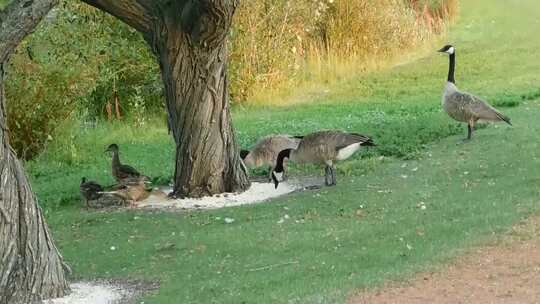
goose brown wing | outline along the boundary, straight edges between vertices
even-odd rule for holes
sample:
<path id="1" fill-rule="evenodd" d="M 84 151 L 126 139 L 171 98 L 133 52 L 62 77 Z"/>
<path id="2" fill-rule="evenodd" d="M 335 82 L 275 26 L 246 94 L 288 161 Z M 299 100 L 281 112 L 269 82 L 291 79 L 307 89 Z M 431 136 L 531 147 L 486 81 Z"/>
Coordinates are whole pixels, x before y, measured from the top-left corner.
<path id="1" fill-rule="evenodd" d="M 337 157 L 338 151 L 353 144 L 369 144 L 373 145 L 373 143 L 369 137 L 355 133 L 348 133 L 338 130 L 327 130 L 313 133 L 305 136 L 300 143 L 297 150 L 298 152 L 297 157 L 303 161 L 308 162 L 325 161 Z"/>
<path id="2" fill-rule="evenodd" d="M 296 138 L 289 135 L 273 135 L 262 138 L 258 141 L 251 151 L 250 157 L 255 166 L 260 166 L 266 164 L 273 165 L 280 151 L 287 149 L 296 149 L 301 139 Z"/>
<path id="3" fill-rule="evenodd" d="M 449 96 L 450 101 L 454 104 L 454 109 L 463 112 L 468 119 L 473 118 L 495 121 L 502 120 L 503 115 L 485 101 L 482 99 L 469 93 L 463 92 L 456 92 Z"/>
<path id="4" fill-rule="evenodd" d="M 500 112 L 484 100 L 478 97 L 471 94 L 467 94 L 474 100 L 470 105 L 471 112 L 480 119 L 492 121 L 504 121 L 511 125 L 510 118 Z"/>
<path id="5" fill-rule="evenodd" d="M 459 109 L 468 109 L 476 102 L 475 98 L 476 97 L 471 94 L 457 91 L 448 96 L 448 100 L 452 103 Z"/>
<path id="6" fill-rule="evenodd" d="M 295 157 L 294 161 L 299 162 L 324 162 L 326 159 L 334 157 L 336 150 L 334 149 L 335 145 L 335 131 L 319 131 L 317 132 L 311 133 L 304 136 L 300 142 L 295 152 Z"/>
<path id="7" fill-rule="evenodd" d="M 339 150 L 348 146 L 358 143 L 361 145 L 370 146 L 374 146 L 374 144 L 371 138 L 367 136 L 361 134 L 355 133 L 339 133 L 341 134 L 336 134 L 336 150 Z"/>

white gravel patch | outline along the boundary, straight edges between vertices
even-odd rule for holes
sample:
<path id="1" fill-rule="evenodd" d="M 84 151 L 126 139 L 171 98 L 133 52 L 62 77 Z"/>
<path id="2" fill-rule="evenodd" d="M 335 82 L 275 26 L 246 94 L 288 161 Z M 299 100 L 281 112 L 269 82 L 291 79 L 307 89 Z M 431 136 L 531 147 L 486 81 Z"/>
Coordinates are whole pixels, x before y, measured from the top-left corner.
<path id="1" fill-rule="evenodd" d="M 129 295 L 129 291 L 124 290 L 117 286 L 110 285 L 103 283 L 89 283 L 82 282 L 70 284 L 70 287 L 72 291 L 68 296 L 61 298 L 46 300 L 43 302 L 46 304 L 111 304 L 118 303 L 120 300 Z"/>
<path id="2" fill-rule="evenodd" d="M 286 182 L 281 182 L 276 190 L 273 183 L 268 183 L 252 182 L 251 186 L 247 191 L 240 193 L 226 193 L 199 199 L 190 198 L 184 199 L 169 199 L 156 195 L 151 195 L 147 199 L 137 203 L 137 207 L 147 209 L 163 209 L 167 208 L 176 209 L 213 209 L 259 203 L 269 199 L 281 196 L 302 188 L 302 186 L 293 184 Z M 168 194 L 173 189 L 160 189 Z"/>

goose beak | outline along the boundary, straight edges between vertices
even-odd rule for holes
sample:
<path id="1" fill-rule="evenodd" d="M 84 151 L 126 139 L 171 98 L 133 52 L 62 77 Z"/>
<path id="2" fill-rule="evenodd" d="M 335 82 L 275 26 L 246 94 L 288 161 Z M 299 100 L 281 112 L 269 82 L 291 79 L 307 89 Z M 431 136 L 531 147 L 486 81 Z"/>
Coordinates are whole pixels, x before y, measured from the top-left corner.
<path id="1" fill-rule="evenodd" d="M 276 176 L 275 171 L 272 171 L 272 179 L 274 183 L 275 187 L 276 190 L 278 188 L 279 182 L 278 178 Z"/>
<path id="2" fill-rule="evenodd" d="M 445 53 L 446 51 L 445 52 L 444 48 L 440 49 L 436 51 L 439 52 Z"/>

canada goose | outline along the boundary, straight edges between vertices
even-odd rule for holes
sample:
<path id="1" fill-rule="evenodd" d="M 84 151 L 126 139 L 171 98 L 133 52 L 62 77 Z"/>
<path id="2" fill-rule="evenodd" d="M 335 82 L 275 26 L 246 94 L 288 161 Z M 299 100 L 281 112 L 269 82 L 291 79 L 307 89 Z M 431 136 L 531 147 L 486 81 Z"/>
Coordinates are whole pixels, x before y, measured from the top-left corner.
<path id="1" fill-rule="evenodd" d="M 132 167 L 128 165 L 122 164 L 119 157 L 119 148 L 117 144 L 111 144 L 104 152 L 112 152 L 113 154 L 111 167 L 112 169 L 112 174 L 115 179 L 121 184 L 125 184 L 131 182 L 137 182 L 141 178 L 141 174 L 137 170 Z"/>
<path id="2" fill-rule="evenodd" d="M 336 184 L 334 161 L 345 160 L 351 156 L 363 146 L 375 146 L 371 138 L 367 136 L 355 133 L 348 133 L 337 130 L 329 130 L 325 131 L 320 131 L 312 133 L 303 137 L 299 144 L 297 149 L 286 149 L 281 151 L 278 155 L 276 166 L 272 172 L 272 178 L 277 189 L 283 173 L 283 163 L 286 158 L 298 163 L 312 163 L 325 164 L 325 184 L 329 186 Z"/>
<path id="3" fill-rule="evenodd" d="M 80 185 L 80 192 L 83 197 L 85 200 L 85 204 L 88 209 L 89 205 L 89 201 L 91 200 L 95 200 L 101 197 L 101 192 L 103 191 L 103 187 L 99 184 L 96 182 L 92 181 L 88 181 L 87 182 L 86 177 L 82 177 Z"/>
<path id="4" fill-rule="evenodd" d="M 279 135 L 270 135 L 262 138 L 254 145 L 251 151 L 245 150 L 240 150 L 240 155 L 245 165 L 252 168 L 259 167 L 265 165 L 269 167 L 269 178 L 271 181 L 271 173 L 276 164 L 277 157 L 280 151 L 287 149 L 296 149 L 301 139 L 301 136 Z"/>
<path id="5" fill-rule="evenodd" d="M 455 120 L 460 122 L 464 122 L 468 124 L 468 135 L 466 141 L 471 139 L 475 124 L 478 120 L 493 121 L 503 121 L 511 125 L 510 118 L 500 112 L 480 98 L 469 93 L 459 91 L 455 83 L 454 75 L 455 67 L 455 48 L 451 45 L 448 45 L 437 51 L 449 54 L 449 69 L 447 82 L 444 88 L 442 100 L 442 106 L 449 116 Z"/>
<path id="6" fill-rule="evenodd" d="M 113 191 L 101 192 L 99 194 L 107 194 L 116 196 L 131 204 L 135 202 L 141 201 L 145 199 L 150 195 L 150 191 L 146 188 L 144 179 L 140 179 L 139 181 L 126 184 L 124 188 Z"/>

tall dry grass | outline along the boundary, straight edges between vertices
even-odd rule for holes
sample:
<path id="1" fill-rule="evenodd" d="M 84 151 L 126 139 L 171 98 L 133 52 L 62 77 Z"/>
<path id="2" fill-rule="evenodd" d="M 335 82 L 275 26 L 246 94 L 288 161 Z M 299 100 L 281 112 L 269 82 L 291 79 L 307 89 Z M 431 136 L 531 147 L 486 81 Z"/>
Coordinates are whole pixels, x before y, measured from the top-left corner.
<path id="1" fill-rule="evenodd" d="M 232 79 L 231 92 L 235 102 L 261 99 L 265 102 L 263 95 L 285 92 L 304 84 L 320 82 L 324 83 L 366 70 L 373 66 L 390 60 L 405 50 L 410 51 L 424 44 L 434 36 L 440 34 L 449 20 L 457 14 L 458 0 L 298 0 L 294 1 L 272 0 L 260 0 L 258 1 L 243 1 L 235 17 L 234 28 L 232 32 L 231 47 L 230 74 Z"/>

